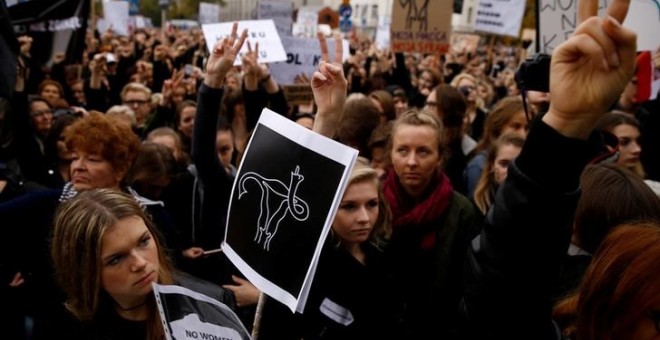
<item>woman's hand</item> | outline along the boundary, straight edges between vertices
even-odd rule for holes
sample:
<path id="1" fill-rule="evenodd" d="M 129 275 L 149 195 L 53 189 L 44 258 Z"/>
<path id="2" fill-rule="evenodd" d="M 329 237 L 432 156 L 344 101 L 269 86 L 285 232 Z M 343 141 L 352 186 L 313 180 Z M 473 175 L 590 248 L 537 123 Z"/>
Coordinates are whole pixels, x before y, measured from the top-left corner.
<path id="1" fill-rule="evenodd" d="M 257 42 L 253 51 L 251 44 L 248 40 L 247 44 L 248 48 L 248 52 L 243 55 L 242 61 L 242 65 L 244 72 L 243 81 L 245 86 L 247 90 L 254 91 L 258 90 L 258 85 L 261 75 L 261 68 L 258 62 L 259 45 Z"/>
<path id="2" fill-rule="evenodd" d="M 204 84 L 212 88 L 221 88 L 223 84 L 226 75 L 233 65 L 235 59 L 244 43 L 247 36 L 247 29 L 243 30 L 240 39 L 237 34 L 238 24 L 236 21 L 233 25 L 230 37 L 221 40 L 217 42 L 211 51 L 206 67 L 206 73 L 204 81 Z"/>
<path id="3" fill-rule="evenodd" d="M 578 4 L 578 19 L 579 25 L 571 38 L 563 43 L 555 49 L 552 58 L 550 76 L 550 92 L 552 96 L 549 113 L 542 119 L 548 124 L 565 136 L 586 139 L 591 132 L 596 122 L 617 99 L 633 75 L 636 50 L 636 34 L 621 25 L 626 16 L 631 0 L 612 0 L 607 9 L 607 17 L 601 18 L 597 16 L 598 0 L 581 0 Z"/>
<path id="4" fill-rule="evenodd" d="M 347 81 L 344 74 L 342 65 L 343 47 L 340 35 L 335 35 L 335 58 L 334 62 L 330 63 L 327 43 L 325 37 L 319 32 L 318 37 L 320 43 L 322 59 L 319 65 L 319 69 L 313 74 L 311 81 L 311 85 L 315 101 L 318 108 L 313 130 L 332 139 L 334 134 L 345 104 L 347 93 Z"/>
<path id="5" fill-rule="evenodd" d="M 203 255 L 204 251 L 205 250 L 199 247 L 192 247 L 187 249 L 182 252 L 183 256 L 187 258 L 192 259 L 198 258 Z"/>
<path id="6" fill-rule="evenodd" d="M 257 288 L 248 281 L 239 277 L 232 275 L 232 278 L 236 285 L 223 285 L 223 288 L 230 290 L 233 292 L 236 298 L 236 302 L 238 307 L 242 307 L 254 305 L 258 304 L 259 297 L 261 293 Z"/>

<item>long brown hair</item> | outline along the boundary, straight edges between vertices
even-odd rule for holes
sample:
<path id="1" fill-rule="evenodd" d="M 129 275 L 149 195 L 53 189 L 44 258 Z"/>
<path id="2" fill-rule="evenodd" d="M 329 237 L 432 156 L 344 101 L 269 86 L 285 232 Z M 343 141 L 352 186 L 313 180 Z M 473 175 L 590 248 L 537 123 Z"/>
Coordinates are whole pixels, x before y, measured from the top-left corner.
<path id="1" fill-rule="evenodd" d="M 488 149 L 501 135 L 503 129 L 515 115 L 517 113 L 523 111 L 523 107 L 522 100 L 520 96 L 505 97 L 499 101 L 488 115 L 484 124 L 484 132 L 475 149 L 476 152 Z"/>
<path id="2" fill-rule="evenodd" d="M 499 151 L 503 146 L 512 145 L 521 148 L 523 147 L 525 140 L 522 136 L 514 133 L 509 133 L 502 136 L 489 146 L 488 156 L 473 195 L 474 202 L 478 209 L 485 215 L 493 203 L 495 199 L 493 170 L 495 161 Z"/>
<path id="3" fill-rule="evenodd" d="M 617 126 L 624 125 L 629 125 L 635 127 L 641 134 L 640 122 L 632 115 L 624 112 L 618 111 L 606 112 L 596 123 L 595 129 L 605 131 L 612 133 Z M 630 170 L 642 178 L 646 178 L 646 173 L 640 161 Z"/>
<path id="4" fill-rule="evenodd" d="M 114 308 L 113 300 L 103 289 L 101 285 L 102 262 L 101 257 L 101 243 L 105 232 L 120 220 L 127 217 L 137 217 L 141 218 L 154 238 L 158 250 L 159 262 L 158 282 L 162 284 L 173 284 L 173 266 L 166 254 L 164 245 L 157 229 L 132 196 L 113 189 L 96 189 L 83 192 L 60 206 L 56 213 L 51 248 L 51 254 L 55 270 L 56 279 L 67 295 L 66 308 L 80 320 L 91 320 L 103 313 Z M 147 325 L 148 338 L 156 338 L 163 332 L 154 301 L 150 298 L 150 309 Z"/>
<path id="5" fill-rule="evenodd" d="M 593 254 L 610 230 L 620 224 L 643 219 L 653 219 L 660 220 L 660 199 L 641 178 L 628 169 L 612 163 L 603 163 L 595 165 L 591 165 L 585 168 L 580 180 L 580 185 L 582 193 L 576 208 L 573 231 L 573 242 L 586 251 Z"/>
<path id="6" fill-rule="evenodd" d="M 569 319 L 572 315 L 574 322 L 563 330 L 565 334 L 580 340 L 609 340 L 630 338 L 630 332 L 637 321 L 650 312 L 651 304 L 658 298 L 660 282 L 660 224 L 658 220 L 623 225 L 616 228 L 607 236 L 594 256 L 577 293 L 567 298 L 555 307 L 555 318 Z"/>

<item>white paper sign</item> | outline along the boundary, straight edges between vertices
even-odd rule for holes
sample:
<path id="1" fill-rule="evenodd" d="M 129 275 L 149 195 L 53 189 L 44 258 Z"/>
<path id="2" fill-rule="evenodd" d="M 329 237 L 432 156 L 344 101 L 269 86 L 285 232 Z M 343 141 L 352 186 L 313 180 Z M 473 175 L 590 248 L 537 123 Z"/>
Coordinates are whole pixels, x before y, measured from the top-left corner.
<path id="1" fill-rule="evenodd" d="M 104 17 L 104 21 L 98 23 L 101 25 L 105 25 L 105 27 L 97 27 L 101 32 L 105 32 L 110 27 L 114 33 L 123 36 L 129 36 L 129 3 L 125 1 L 111 1 L 103 3 Z"/>
<path id="2" fill-rule="evenodd" d="M 351 0 L 352 12 L 351 20 L 354 24 L 359 27 L 376 27 L 378 23 L 378 0 Z"/>
<path id="3" fill-rule="evenodd" d="M 273 19 L 276 27 L 281 37 L 292 35 L 293 13 L 294 8 L 292 2 L 288 1 L 260 0 L 258 7 L 257 19 Z"/>
<path id="4" fill-rule="evenodd" d="M 281 85 L 291 85 L 296 84 L 295 78 L 303 73 L 309 80 L 316 70 L 321 59 L 321 52 L 318 39 L 304 38 L 282 37 L 282 41 L 285 47 L 287 54 L 287 60 L 283 62 L 274 63 L 270 65 L 271 74 L 277 81 Z M 333 61 L 335 52 L 334 39 L 327 39 L 330 61 Z M 349 44 L 348 40 L 343 40 L 343 52 L 342 61 L 348 60 L 349 56 Z"/>
<path id="5" fill-rule="evenodd" d="M 474 28 L 475 30 L 485 32 L 501 35 L 505 35 L 514 37 L 518 37 L 520 30 L 525 7 L 525 0 L 480 0 L 477 9 Z"/>
<path id="6" fill-rule="evenodd" d="M 200 2 L 199 5 L 199 14 L 198 21 L 202 24 L 207 24 L 218 23 L 220 20 L 220 6 L 219 4 Z"/>
<path id="7" fill-rule="evenodd" d="M 357 157 L 357 151 L 342 144 L 315 133 L 272 111 L 264 109 L 249 142 L 236 177 L 232 191 L 225 236 L 222 248 L 227 257 L 243 274 L 255 286 L 270 297 L 281 302 L 293 311 L 303 312 L 316 269 L 322 248 L 347 184 L 348 177 Z"/>
<path id="8" fill-rule="evenodd" d="M 252 20 L 248 21 L 238 21 L 238 34 L 240 35 L 244 29 L 248 29 L 248 36 L 233 65 L 241 65 L 243 55 L 248 52 L 247 40 L 254 47 L 257 42 L 259 43 L 259 62 L 264 63 L 269 63 L 281 61 L 285 61 L 287 57 L 279 35 L 275 27 L 273 20 Z M 216 42 L 230 35 L 233 24 L 231 21 L 226 23 L 210 24 L 202 25 L 202 29 L 209 51 L 212 49 Z"/>
<path id="9" fill-rule="evenodd" d="M 390 36 L 391 16 L 381 16 L 378 20 L 378 27 L 376 32 L 375 41 L 377 47 L 381 50 L 389 49 L 390 45 Z"/>
<path id="10" fill-rule="evenodd" d="M 237 315 L 225 304 L 209 296 L 182 286 L 172 285 L 161 285 L 154 283 L 152 285 L 166 339 L 182 340 L 209 339 L 240 340 L 249 340 L 250 336 Z M 199 288 L 203 287 L 201 283 L 194 283 Z"/>
<path id="11" fill-rule="evenodd" d="M 577 19 L 576 8 L 578 0 L 539 0 L 539 46 L 540 52 L 551 54 L 554 49 L 572 35 L 577 25 Z M 632 0 L 623 26 L 635 31 L 638 37 L 637 46 L 638 51 L 650 50 L 655 51 L 660 44 L 660 39 L 658 35 L 660 31 L 660 6 L 657 0 Z M 602 18 L 606 13 L 607 7 L 613 0 L 599 0 L 598 15 Z"/>
<path id="12" fill-rule="evenodd" d="M 320 9 L 319 7 L 311 6 L 299 8 L 297 16 L 297 20 L 294 24 L 292 31 L 292 35 L 296 37 L 303 37 L 312 38 L 316 37 L 317 32 L 318 28 L 318 13 Z"/>

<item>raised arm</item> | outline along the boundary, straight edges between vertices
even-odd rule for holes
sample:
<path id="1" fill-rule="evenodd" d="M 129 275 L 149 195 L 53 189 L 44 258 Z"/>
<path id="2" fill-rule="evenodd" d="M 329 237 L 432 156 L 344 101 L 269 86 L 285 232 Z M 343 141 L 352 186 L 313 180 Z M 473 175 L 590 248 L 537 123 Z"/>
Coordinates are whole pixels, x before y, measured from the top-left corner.
<path id="1" fill-rule="evenodd" d="M 609 5 L 607 18 L 596 17 L 598 0 L 580 0 L 578 14 L 581 22 L 573 36 L 555 50 L 552 58 L 550 84 L 552 100 L 549 112 L 534 123 L 521 154 L 512 164 L 505 182 L 498 192 L 494 206 L 488 213 L 486 223 L 480 235 L 474 239 L 469 249 L 465 275 L 466 285 L 463 309 L 468 321 L 469 338 L 490 339 L 510 338 L 558 339 L 560 335 L 551 318 L 551 290 L 557 278 L 561 262 L 570 241 L 572 218 L 579 195 L 579 176 L 585 165 L 596 155 L 597 149 L 587 141 L 597 120 L 617 98 L 632 75 L 635 56 L 635 34 L 620 25 L 625 17 L 630 0 L 614 0 Z M 560 158 L 563 166 L 556 166 Z"/>
<path id="2" fill-rule="evenodd" d="M 223 179 L 229 182 L 223 167 L 218 158 L 215 149 L 216 127 L 219 116 L 223 92 L 222 88 L 225 76 L 232 66 L 235 58 L 246 38 L 247 33 L 245 29 L 239 39 L 237 35 L 237 24 L 235 23 L 232 30 L 231 36 L 216 43 L 209 57 L 203 83 L 198 94 L 198 104 L 194 126 L 193 139 L 192 157 L 201 178 L 205 185 L 209 185 L 218 181 L 221 186 Z M 223 186 L 222 190 L 231 190 L 230 184 Z"/>
<path id="3" fill-rule="evenodd" d="M 343 49 L 341 37 L 338 35 L 335 36 L 335 59 L 333 63 L 329 62 L 329 55 L 327 43 L 325 37 L 319 32 L 318 37 L 321 48 L 322 59 L 319 65 L 319 69 L 312 75 L 311 85 L 314 97 L 317 107 L 317 113 L 314 123 L 313 130 L 327 137 L 333 138 L 341 117 L 346 99 L 347 93 L 347 81 L 343 72 L 342 61 Z"/>

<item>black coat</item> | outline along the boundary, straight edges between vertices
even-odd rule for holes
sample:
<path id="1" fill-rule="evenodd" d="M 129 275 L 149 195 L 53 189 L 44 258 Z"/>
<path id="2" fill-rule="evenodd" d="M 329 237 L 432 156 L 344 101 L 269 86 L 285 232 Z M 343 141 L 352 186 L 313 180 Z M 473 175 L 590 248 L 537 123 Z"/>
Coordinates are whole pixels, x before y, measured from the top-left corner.
<path id="1" fill-rule="evenodd" d="M 597 155 L 599 148 L 585 141 L 565 137 L 548 126 L 538 117 L 518 158 L 510 165 L 507 178 L 497 193 L 495 204 L 487 214 L 486 223 L 480 235 L 474 239 L 468 250 L 468 261 L 465 273 L 466 289 L 462 308 L 467 320 L 466 336 L 471 339 L 558 339 L 562 337 L 551 317 L 552 309 L 552 293 L 559 277 L 561 266 L 570 242 L 573 217 L 579 195 L 579 177 L 585 165 Z M 556 166 L 560 158 L 563 165 Z"/>

